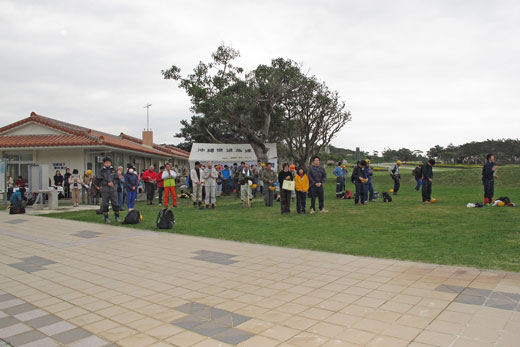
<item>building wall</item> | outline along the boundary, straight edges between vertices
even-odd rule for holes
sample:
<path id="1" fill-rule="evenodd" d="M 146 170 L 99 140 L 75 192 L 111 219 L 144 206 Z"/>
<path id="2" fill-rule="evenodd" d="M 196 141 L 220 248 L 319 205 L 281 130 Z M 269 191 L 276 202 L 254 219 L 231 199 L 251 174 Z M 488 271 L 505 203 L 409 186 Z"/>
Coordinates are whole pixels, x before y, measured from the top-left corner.
<path id="1" fill-rule="evenodd" d="M 59 169 L 64 175 L 65 169 L 58 168 L 53 164 L 59 164 L 58 166 L 68 167 L 72 170 L 77 168 L 80 173 L 82 173 L 86 170 L 85 165 L 85 149 L 39 149 L 35 151 L 36 153 L 34 160 L 36 164 L 45 164 L 49 165 L 49 173 L 50 177 L 54 177 L 55 171 Z"/>

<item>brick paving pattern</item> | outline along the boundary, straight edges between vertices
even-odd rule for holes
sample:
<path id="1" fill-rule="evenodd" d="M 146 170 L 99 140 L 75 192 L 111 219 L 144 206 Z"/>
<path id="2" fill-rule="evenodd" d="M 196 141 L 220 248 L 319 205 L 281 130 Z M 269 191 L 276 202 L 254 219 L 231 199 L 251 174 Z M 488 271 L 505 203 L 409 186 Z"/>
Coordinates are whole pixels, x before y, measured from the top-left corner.
<path id="1" fill-rule="evenodd" d="M 232 346 L 386 346 L 518 347 L 520 339 L 520 274 L 343 255 L 232 242 L 165 233 L 152 232 L 34 216 L 11 216 L 0 212 L 0 346 Z"/>

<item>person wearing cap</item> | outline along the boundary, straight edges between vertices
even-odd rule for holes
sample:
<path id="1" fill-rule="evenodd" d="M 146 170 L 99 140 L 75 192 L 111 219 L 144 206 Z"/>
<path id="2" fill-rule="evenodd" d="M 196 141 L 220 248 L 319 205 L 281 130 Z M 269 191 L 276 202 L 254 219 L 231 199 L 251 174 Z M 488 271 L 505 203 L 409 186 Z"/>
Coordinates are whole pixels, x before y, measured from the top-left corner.
<path id="1" fill-rule="evenodd" d="M 311 203 L 310 214 L 315 214 L 315 201 L 317 197 L 319 201 L 319 209 L 320 213 L 329 213 L 324 207 L 324 191 L 323 184 L 325 183 L 327 176 L 325 169 L 320 165 L 320 157 L 315 155 L 312 159 L 312 164 L 308 170 L 309 184 L 310 186 L 309 191 L 309 195 L 311 199 Z"/>
<path id="2" fill-rule="evenodd" d="M 341 198 L 344 188 L 345 181 L 344 172 L 342 166 L 342 162 L 338 162 L 336 167 L 333 171 L 333 175 L 336 176 L 336 198 Z"/>
<path id="3" fill-rule="evenodd" d="M 88 169 L 84 174 L 82 178 L 82 182 L 81 203 L 83 204 L 87 203 L 89 205 L 91 204 L 91 200 L 90 187 L 92 180 L 92 170 Z"/>
<path id="4" fill-rule="evenodd" d="M 433 166 L 435 165 L 435 161 L 434 159 L 430 159 L 423 165 L 422 172 L 422 199 L 424 203 L 430 203 L 431 201 L 432 186 L 433 178 Z"/>
<path id="5" fill-rule="evenodd" d="M 201 163 L 196 160 L 194 168 L 190 172 L 190 178 L 192 186 L 192 194 L 193 206 L 200 209 L 202 207 L 202 196 L 203 184 L 204 184 L 202 176 L 203 176 L 203 172 L 201 168 Z"/>
<path id="6" fill-rule="evenodd" d="M 261 176 L 261 180 L 263 184 L 264 189 L 263 190 L 264 202 L 266 207 L 273 206 L 274 199 L 274 195 L 276 178 L 276 174 L 272 168 L 272 163 L 269 162 L 262 170 Z"/>
<path id="7" fill-rule="evenodd" d="M 118 182 L 117 171 L 112 167 L 110 158 L 107 157 L 103 159 L 104 165 L 102 169 L 97 173 L 96 178 L 98 181 L 101 188 L 102 205 L 101 209 L 104 215 L 105 223 L 111 223 L 108 216 L 109 208 L 109 204 L 111 204 L 115 216 L 116 222 L 120 223 L 119 213 L 120 207 L 118 204 L 118 198 L 116 188 L 116 183 Z"/>
<path id="8" fill-rule="evenodd" d="M 207 167 L 204 169 L 202 178 L 204 179 L 205 191 L 205 202 L 206 208 L 215 208 L 216 198 L 216 180 L 218 176 L 218 172 L 216 170 L 213 166 L 211 161 L 207 163 Z"/>
<path id="9" fill-rule="evenodd" d="M 165 169 L 162 175 L 162 177 L 164 184 L 164 199 L 163 206 L 167 209 L 169 206 L 169 195 L 173 196 L 172 197 L 172 206 L 175 207 L 177 206 L 177 199 L 175 191 L 175 180 L 177 177 L 177 172 L 172 168 L 170 163 L 165 164 Z"/>
<path id="10" fill-rule="evenodd" d="M 391 176 L 394 182 L 394 184 L 393 195 L 397 195 L 398 192 L 400 187 L 400 177 L 401 179 L 400 171 L 401 161 L 397 160 L 396 164 L 388 169 Z"/>
<path id="11" fill-rule="evenodd" d="M 370 159 L 365 159 L 366 165 L 365 169 L 366 171 L 366 175 L 368 180 L 366 184 L 365 185 L 365 193 L 364 191 L 365 200 L 367 199 L 371 202 L 375 202 L 374 195 L 374 190 L 372 180 L 373 174 L 373 170 L 370 166 Z"/>
<path id="12" fill-rule="evenodd" d="M 297 175 L 297 171 L 295 166 L 296 165 L 292 164 L 290 166 L 290 171 L 293 177 L 293 178 Z M 294 189 L 291 194 L 291 200 L 294 201 L 296 197 L 296 193 Z"/>

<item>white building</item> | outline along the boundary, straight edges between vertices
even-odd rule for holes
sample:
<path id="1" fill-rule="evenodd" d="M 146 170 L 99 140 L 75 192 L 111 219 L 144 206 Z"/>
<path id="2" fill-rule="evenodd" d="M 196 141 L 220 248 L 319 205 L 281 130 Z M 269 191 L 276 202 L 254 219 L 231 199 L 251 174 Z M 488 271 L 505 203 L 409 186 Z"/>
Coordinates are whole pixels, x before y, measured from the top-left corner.
<path id="1" fill-rule="evenodd" d="M 29 165 L 40 164 L 49 164 L 49 177 L 53 177 L 56 170 L 61 170 L 63 175 L 65 168 L 78 169 L 81 174 L 90 168 L 94 173 L 103 165 L 102 158 L 106 156 L 111 157 L 114 167 L 122 166 L 126 169 L 127 164 L 132 164 L 140 171 L 147 168 L 153 163 L 157 168 L 167 162 L 171 162 L 180 169 L 189 167 L 189 153 L 169 145 L 160 145 L 153 143 L 153 133 L 149 131 L 143 131 L 143 140 L 124 134 L 114 135 L 75 125 L 39 115 L 33 112 L 29 117 L 0 128 L 0 158 L 7 159 L 7 173 L 14 178 L 21 176 L 27 180 Z"/>

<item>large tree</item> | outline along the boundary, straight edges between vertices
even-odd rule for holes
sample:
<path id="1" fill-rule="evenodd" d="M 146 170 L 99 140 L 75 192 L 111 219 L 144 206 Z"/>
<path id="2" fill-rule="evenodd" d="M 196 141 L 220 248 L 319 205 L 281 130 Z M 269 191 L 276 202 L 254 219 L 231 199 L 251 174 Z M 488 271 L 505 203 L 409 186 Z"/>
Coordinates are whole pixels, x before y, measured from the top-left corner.
<path id="1" fill-rule="evenodd" d="M 326 146 L 351 117 L 349 112 L 345 110 L 345 103 L 340 100 L 337 92 L 331 92 L 324 83 L 302 72 L 301 66 L 292 61 L 280 58 L 272 60 L 270 65 L 260 65 L 254 70 L 247 73 L 241 68 L 233 65 L 233 60 L 239 56 L 239 52 L 230 47 L 220 46 L 212 56 L 212 60 L 208 63 L 200 62 L 190 75 L 182 78 L 179 68 L 174 65 L 170 69 L 162 71 L 164 78 L 179 81 L 179 87 L 184 89 L 191 98 L 193 116 L 190 121 L 182 121 L 183 127 L 177 137 L 184 137 L 187 142 L 240 143 L 250 143 L 260 161 L 267 161 L 267 149 L 265 144 L 269 142 L 284 143 L 288 149 L 290 158 L 300 165 L 307 166 L 311 155 L 317 153 Z"/>

